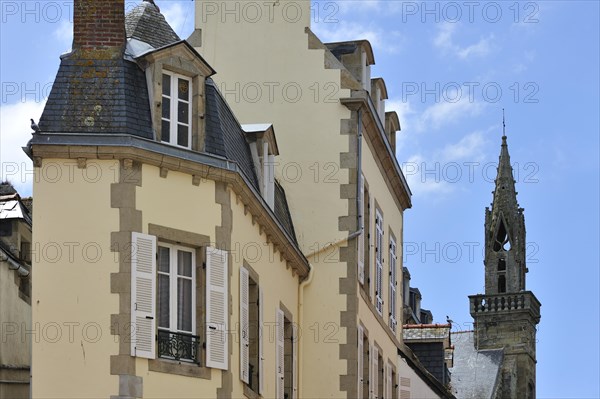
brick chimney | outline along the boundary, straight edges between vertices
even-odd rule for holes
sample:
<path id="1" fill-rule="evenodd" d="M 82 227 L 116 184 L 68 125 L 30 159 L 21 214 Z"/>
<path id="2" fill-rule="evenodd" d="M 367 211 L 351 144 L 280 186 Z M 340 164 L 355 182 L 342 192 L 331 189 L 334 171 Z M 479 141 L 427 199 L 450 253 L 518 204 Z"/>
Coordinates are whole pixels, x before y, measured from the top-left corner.
<path id="1" fill-rule="evenodd" d="M 73 52 L 82 58 L 102 59 L 111 58 L 118 58 L 122 56 L 123 51 L 126 39 L 125 28 L 125 7 L 124 0 L 74 0 L 74 29 Z"/>

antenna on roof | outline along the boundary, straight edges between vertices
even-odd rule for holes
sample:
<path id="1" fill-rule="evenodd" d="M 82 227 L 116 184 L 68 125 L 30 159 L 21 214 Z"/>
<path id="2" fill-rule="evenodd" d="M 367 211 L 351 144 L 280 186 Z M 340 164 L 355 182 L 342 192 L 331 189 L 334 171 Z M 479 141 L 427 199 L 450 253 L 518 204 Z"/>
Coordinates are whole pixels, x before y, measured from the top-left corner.
<path id="1" fill-rule="evenodd" d="M 503 136 L 506 137 L 506 132 L 505 115 L 505 110 L 504 108 L 502 109 L 503 113 Z"/>

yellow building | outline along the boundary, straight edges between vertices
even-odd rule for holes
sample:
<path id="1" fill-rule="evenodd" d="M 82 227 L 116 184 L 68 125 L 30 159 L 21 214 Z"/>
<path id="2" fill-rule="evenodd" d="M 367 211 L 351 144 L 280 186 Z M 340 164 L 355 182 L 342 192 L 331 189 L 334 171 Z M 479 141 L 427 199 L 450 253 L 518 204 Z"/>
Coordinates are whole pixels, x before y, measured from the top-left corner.
<path id="1" fill-rule="evenodd" d="M 32 321 L 53 334 L 32 343 L 32 397 L 37 398 L 163 398 L 428 397 L 452 396 L 419 363 L 402 341 L 402 263 L 403 211 L 411 206 L 410 191 L 394 156 L 397 115 L 385 112 L 386 87 L 382 79 L 370 79 L 369 67 L 375 60 L 368 41 L 323 44 L 308 29 L 309 2 L 294 3 L 306 17 L 294 25 L 275 15 L 275 22 L 246 25 L 202 17 L 208 2 L 197 1 L 198 29 L 188 42 L 178 38 L 152 1 L 145 1 L 124 16 L 124 1 L 75 0 L 73 51 L 62 57 L 56 80 L 29 150 L 35 165 L 33 240 L 41 248 L 32 291 Z M 248 102 L 250 88 L 267 87 L 269 95 Z"/>
<path id="2" fill-rule="evenodd" d="M 259 5 L 250 2 L 222 3 L 198 0 L 196 4 L 196 30 L 189 41 L 218 72 L 214 79 L 240 121 L 245 123 L 258 119 L 271 122 L 279 130 L 278 142 L 281 153 L 275 174 L 287 192 L 300 246 L 315 271 L 305 291 L 302 329 L 299 397 L 433 397 L 452 396 L 446 389 L 423 370 L 414 356 L 402 341 L 403 286 L 402 269 L 403 214 L 411 205 L 411 192 L 395 158 L 396 132 L 401 129 L 397 113 L 384 111 L 388 94 L 384 79 L 370 76 L 375 59 L 370 43 L 365 40 L 323 44 L 310 28 L 310 20 L 315 14 L 310 1 L 284 1 Z"/>

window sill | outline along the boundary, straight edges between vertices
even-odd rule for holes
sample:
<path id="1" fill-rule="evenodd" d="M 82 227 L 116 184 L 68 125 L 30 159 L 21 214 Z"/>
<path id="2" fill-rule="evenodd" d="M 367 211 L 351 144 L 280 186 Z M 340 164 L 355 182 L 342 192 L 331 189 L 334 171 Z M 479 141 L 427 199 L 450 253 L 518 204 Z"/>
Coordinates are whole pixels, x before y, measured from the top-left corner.
<path id="1" fill-rule="evenodd" d="M 165 359 L 152 359 L 148 361 L 149 371 L 178 375 L 196 378 L 207 379 L 211 378 L 210 368 L 202 367 L 198 365 Z"/>
<path id="2" fill-rule="evenodd" d="M 246 384 L 244 382 L 243 387 L 243 392 L 244 396 L 250 399 L 257 399 L 261 397 L 260 395 L 253 390 Z"/>

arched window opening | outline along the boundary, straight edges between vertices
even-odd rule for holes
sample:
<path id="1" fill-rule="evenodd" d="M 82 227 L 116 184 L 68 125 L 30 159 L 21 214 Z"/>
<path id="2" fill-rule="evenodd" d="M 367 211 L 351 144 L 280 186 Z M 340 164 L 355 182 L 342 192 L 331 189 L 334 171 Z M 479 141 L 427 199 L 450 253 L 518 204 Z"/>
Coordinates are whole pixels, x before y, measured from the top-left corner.
<path id="1" fill-rule="evenodd" d="M 496 234 L 495 240 L 493 248 L 496 253 L 501 250 L 508 251 L 511 249 L 510 241 L 508 235 L 507 230 L 502 219 L 500 219 Z"/>

